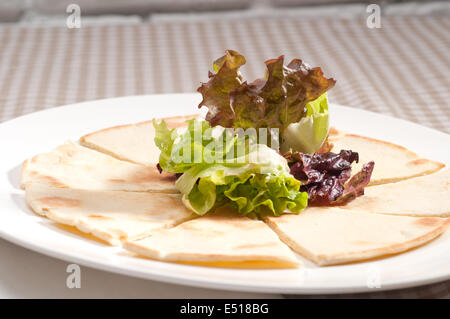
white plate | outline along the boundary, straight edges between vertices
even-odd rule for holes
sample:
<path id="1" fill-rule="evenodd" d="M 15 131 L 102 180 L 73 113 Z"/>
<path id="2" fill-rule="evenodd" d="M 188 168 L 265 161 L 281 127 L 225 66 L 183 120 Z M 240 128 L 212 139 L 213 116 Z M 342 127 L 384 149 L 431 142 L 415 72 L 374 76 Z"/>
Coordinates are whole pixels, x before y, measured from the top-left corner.
<path id="1" fill-rule="evenodd" d="M 314 294 L 373 291 L 415 286 L 450 279 L 450 230 L 429 244 L 403 254 L 370 262 L 319 268 L 306 260 L 305 268 L 296 270 L 249 270 L 212 268 L 166 263 L 127 256 L 120 248 L 106 246 L 61 230 L 48 220 L 33 214 L 24 201 L 24 193 L 19 187 L 20 168 L 23 160 L 37 153 L 47 151 L 70 139 L 76 140 L 83 134 L 113 125 L 142 121 L 156 117 L 195 113 L 200 99 L 199 94 L 178 94 L 126 97 L 95 101 L 70 105 L 26 115 L 0 125 L 0 145 L 2 151 L 0 157 L 0 236 L 14 243 L 53 257 L 108 271 L 154 280 L 203 287 L 244 291 L 282 293 L 303 293 Z M 405 121 L 349 107 L 331 105 L 332 124 L 338 128 L 400 144 L 428 158 L 450 164 L 449 150 L 450 136 L 446 134 Z M 411 200 L 427 200 L 418 194 L 411 194 Z M 381 288 L 370 288 L 379 284 Z"/>

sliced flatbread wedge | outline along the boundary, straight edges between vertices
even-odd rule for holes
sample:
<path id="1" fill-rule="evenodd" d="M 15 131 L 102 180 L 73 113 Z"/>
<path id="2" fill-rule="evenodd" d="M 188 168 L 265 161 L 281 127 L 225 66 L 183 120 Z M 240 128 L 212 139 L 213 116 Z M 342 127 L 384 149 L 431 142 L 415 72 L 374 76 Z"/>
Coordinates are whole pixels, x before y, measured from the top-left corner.
<path id="1" fill-rule="evenodd" d="M 358 211 L 396 215 L 403 215 L 427 217 L 450 217 L 450 170 L 447 169 L 433 174 L 384 185 L 380 185 L 366 188 L 364 196 L 356 198 L 340 208 L 354 211 Z"/>
<path id="2" fill-rule="evenodd" d="M 151 120 L 143 122 L 112 127 L 101 130 L 85 135 L 80 138 L 80 144 L 102 152 L 120 159 L 148 166 L 153 166 L 157 164 L 159 160 L 160 151 L 154 143 L 155 131 Z M 186 115 L 167 118 L 164 118 L 169 128 L 185 127 L 185 121 L 191 119 L 198 117 L 200 115 Z"/>
<path id="3" fill-rule="evenodd" d="M 299 266 L 299 262 L 291 250 L 279 240 L 275 233 L 261 221 L 241 216 L 214 213 L 213 214 L 188 221 L 173 228 L 156 232 L 150 237 L 134 241 L 127 241 L 123 244 L 125 249 L 150 258 L 164 261 L 194 264 L 207 266 L 240 267 L 245 263 L 251 268 L 258 265 L 264 268 L 290 268 Z"/>
<path id="4" fill-rule="evenodd" d="M 351 150 L 359 153 L 359 163 L 352 164 L 352 172 L 356 173 L 361 170 L 363 164 L 373 160 L 375 165 L 369 185 L 383 184 L 397 181 L 419 176 L 433 173 L 446 166 L 441 163 L 427 159 L 421 158 L 415 153 L 401 146 L 387 142 L 367 137 L 350 134 L 339 135 L 332 140 L 333 146 L 332 152 L 338 153 L 341 149 Z"/>
<path id="5" fill-rule="evenodd" d="M 358 211 L 350 211 L 332 207 L 309 207 L 299 214 L 285 214 L 279 217 L 264 217 L 266 222 L 279 236 L 282 241 L 288 245 L 296 252 L 302 255 L 319 265 L 332 265 L 352 262 L 375 258 L 402 252 L 421 245 L 440 235 L 450 224 L 450 219 L 428 217 L 424 218 L 366 213 Z"/>
<path id="6" fill-rule="evenodd" d="M 346 134 L 346 132 L 338 129 L 332 126 L 331 126 L 329 130 L 328 136 L 328 140 L 331 142 L 332 142 L 342 136 Z"/>
<path id="7" fill-rule="evenodd" d="M 141 238 L 149 235 L 155 230 L 172 227 L 195 216 L 182 204 L 181 195 L 173 194 L 137 192 L 80 190 L 50 187 L 46 185 L 31 183 L 26 186 L 26 200 L 30 207 L 38 214 L 45 216 L 55 222 L 76 227 L 84 233 L 88 233 L 112 245 L 119 245 L 122 240 Z"/>
<path id="8" fill-rule="evenodd" d="M 175 175 L 166 173 L 160 174 L 155 165 L 148 167 L 119 160 L 110 156 L 77 144 L 73 142 L 68 142 L 47 153 L 39 154 L 24 162 L 21 180 L 22 187 L 31 182 L 37 182 L 46 184 L 53 187 L 104 190 L 147 191 L 152 191 L 172 193 L 177 193 L 174 183 L 175 181 Z"/>

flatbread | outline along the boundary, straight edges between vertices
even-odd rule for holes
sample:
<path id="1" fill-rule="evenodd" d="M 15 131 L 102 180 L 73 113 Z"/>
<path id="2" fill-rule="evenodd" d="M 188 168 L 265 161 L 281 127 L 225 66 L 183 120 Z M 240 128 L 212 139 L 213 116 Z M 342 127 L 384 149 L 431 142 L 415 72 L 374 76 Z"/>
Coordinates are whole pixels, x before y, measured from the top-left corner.
<path id="1" fill-rule="evenodd" d="M 372 213 L 379 213 L 395 215 L 403 215 L 429 217 L 433 216 L 438 217 L 450 217 L 450 170 L 447 169 L 433 174 L 384 185 L 369 187 L 365 189 L 365 194 L 351 201 L 340 208 L 356 211 L 362 211 Z"/>
<path id="2" fill-rule="evenodd" d="M 150 237 L 135 241 L 128 241 L 124 243 L 124 248 L 141 255 L 154 259 L 172 262 L 179 262 L 210 266 L 228 266 L 232 267 L 236 264 L 246 262 L 250 265 L 262 265 L 266 268 L 290 268 L 299 266 L 299 262 L 291 250 L 279 240 L 275 233 L 261 221 L 252 219 L 234 214 L 229 215 L 214 213 L 213 214 L 188 221 L 173 228 L 156 232 Z"/>
<path id="3" fill-rule="evenodd" d="M 77 144 L 73 142 L 68 142 L 47 153 L 43 153 L 35 156 L 24 163 L 22 170 L 21 184 L 23 188 L 27 183 L 34 182 L 43 183 L 53 187 L 104 190 L 145 191 L 152 191 L 172 193 L 178 192 L 174 185 L 175 179 L 175 175 L 166 173 L 160 174 L 155 165 L 147 167 L 120 160 Z"/>
<path id="4" fill-rule="evenodd" d="M 350 211 L 331 207 L 309 207 L 298 215 L 292 214 L 285 214 L 279 217 L 265 217 L 264 219 L 271 228 L 279 235 L 280 239 L 295 251 L 321 266 L 346 263 L 364 260 L 399 253 L 421 245 L 440 235 L 450 224 L 450 219 L 427 217 L 423 218 L 404 216 L 394 216 L 368 213 L 357 211 Z"/>
<path id="5" fill-rule="evenodd" d="M 181 195 L 175 194 L 135 192 L 81 190 L 50 187 L 46 185 L 32 183 L 26 185 L 26 200 L 30 207 L 38 214 L 45 216 L 51 220 L 66 225 L 74 226 L 83 232 L 88 233 L 112 245 L 119 245 L 122 240 L 141 238 L 149 235 L 156 230 L 174 226 L 195 216 L 181 203 Z"/>
<path id="6" fill-rule="evenodd" d="M 154 143 L 155 131 L 151 120 L 139 123 L 117 126 L 104 129 L 85 135 L 80 138 L 80 144 L 102 152 L 120 159 L 147 166 L 155 166 L 159 161 L 160 151 Z M 198 117 L 200 115 L 186 115 L 167 118 L 164 118 L 169 128 L 185 127 L 185 121 L 191 119 Z"/>
<path id="7" fill-rule="evenodd" d="M 369 185 L 383 184 L 397 181 L 433 173 L 446 166 L 441 163 L 427 159 L 421 158 L 415 153 L 401 146 L 387 142 L 366 137 L 350 134 L 341 134 L 332 139 L 333 147 L 332 152 L 338 153 L 341 149 L 351 150 L 359 153 L 359 163 L 352 165 L 352 172 L 355 173 L 361 170 L 363 164 L 373 160 L 375 165 Z"/>
<path id="8" fill-rule="evenodd" d="M 332 142 L 342 136 L 346 134 L 346 132 L 344 131 L 339 130 L 336 128 L 332 126 L 329 128 L 328 137 L 329 142 Z"/>

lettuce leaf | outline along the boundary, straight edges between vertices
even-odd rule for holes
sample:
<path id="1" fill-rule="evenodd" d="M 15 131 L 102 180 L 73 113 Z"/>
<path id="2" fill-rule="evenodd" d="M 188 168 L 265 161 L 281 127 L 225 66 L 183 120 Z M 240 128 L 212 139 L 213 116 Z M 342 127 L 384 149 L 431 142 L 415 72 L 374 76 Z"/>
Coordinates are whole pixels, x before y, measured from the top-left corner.
<path id="1" fill-rule="evenodd" d="M 307 206 L 307 194 L 299 191 L 301 183 L 290 175 L 286 160 L 276 152 L 265 145 L 258 144 L 246 155 L 244 163 L 240 164 L 221 163 L 210 165 L 200 165 L 193 167 L 184 173 L 176 182 L 176 186 L 183 195 L 184 204 L 199 215 L 203 215 L 215 207 L 223 205 L 229 205 L 245 216 L 250 213 L 265 213 L 269 212 L 276 216 L 286 211 L 297 213 Z"/>
<path id="2" fill-rule="evenodd" d="M 206 83 L 201 83 L 203 84 L 196 90 L 201 93 L 203 97 L 199 107 L 204 106 L 208 107 L 209 111 L 206 116 L 206 120 L 210 122 L 211 126 L 220 125 L 224 127 L 233 127 L 234 111 L 230 106 L 229 93 L 240 86 L 243 81 L 239 71 L 240 66 L 246 63 L 245 59 L 242 55 L 235 51 L 227 50 L 225 55 L 213 62 L 213 68 L 216 74 L 209 72 L 208 76 L 210 80 Z"/>
<path id="3" fill-rule="evenodd" d="M 308 113 L 307 104 L 317 99 L 335 84 L 335 80 L 324 78 L 321 68 L 311 68 L 301 60 L 297 59 L 292 60 L 286 67 L 283 56 L 265 62 L 267 70 L 265 79 L 260 79 L 251 83 L 243 82 L 238 70 L 245 62 L 244 57 L 235 51 L 226 51 L 226 54 L 214 63 L 215 74 L 209 73 L 210 81 L 202 84 L 198 90 L 204 98 L 198 107 L 206 106 L 209 110 L 206 118 L 212 126 L 219 125 L 226 127 L 241 128 L 277 128 L 281 137 L 289 124 L 298 122 Z"/>
<path id="4" fill-rule="evenodd" d="M 364 188 L 369 184 L 372 173 L 375 165 L 374 161 L 371 161 L 363 165 L 362 169 L 357 173 L 345 184 L 343 194 L 337 198 L 332 204 L 342 205 L 350 201 L 359 196 L 364 195 Z"/>
<path id="5" fill-rule="evenodd" d="M 217 179 L 213 177 L 208 177 L 200 178 L 191 191 L 183 196 L 183 202 L 192 210 L 199 215 L 203 215 L 215 207 L 225 205 L 229 205 L 239 212 L 244 215 L 251 213 L 268 213 L 278 216 L 286 212 L 297 213 L 303 210 L 307 205 L 308 195 L 304 192 L 299 192 L 299 181 L 291 177 L 283 175 L 263 174 L 244 172 L 243 174 L 235 176 L 231 175 L 222 179 Z M 219 170 L 218 175 L 224 173 L 224 171 Z"/>
<path id="6" fill-rule="evenodd" d="M 164 171 L 183 174 L 176 180 L 176 186 L 183 196 L 183 202 L 186 206 L 199 215 L 203 215 L 215 208 L 224 205 L 230 205 L 242 214 L 246 215 L 250 213 L 269 213 L 277 216 L 286 211 L 297 213 L 307 206 L 307 193 L 299 191 L 301 183 L 290 174 L 290 169 L 285 158 L 264 144 L 257 144 L 250 138 L 243 138 L 237 134 L 218 126 L 211 128 L 208 121 L 190 120 L 186 131 L 169 130 L 164 122 L 158 123 L 153 121 L 156 132 L 155 143 L 161 151 L 159 165 Z M 200 133 L 204 134 L 202 140 L 195 140 L 194 135 Z M 217 148 L 210 148 L 211 143 Z"/>
<path id="7" fill-rule="evenodd" d="M 348 150 L 342 150 L 338 153 L 330 152 L 310 155 L 299 152 L 289 152 L 283 155 L 288 161 L 291 173 L 294 177 L 302 182 L 301 190 L 308 193 L 309 205 L 315 206 L 343 204 L 359 196 L 364 194 L 364 188 L 369 183 L 374 166 L 374 162 L 372 161 L 363 165 L 362 170 L 350 178 L 352 171 L 351 166 L 353 162 L 359 162 L 359 157 L 358 153 Z"/>
<path id="8" fill-rule="evenodd" d="M 306 105 L 306 114 L 299 122 L 290 124 L 283 133 L 280 149 L 282 153 L 288 152 L 289 150 L 312 154 L 318 150 L 324 143 L 329 133 L 329 117 L 327 96 L 326 92 L 317 99 L 311 102 Z"/>
<path id="9" fill-rule="evenodd" d="M 227 158 L 235 158 L 234 152 L 237 154 L 239 149 L 243 149 L 242 153 L 247 152 L 247 140 L 222 127 L 216 127 L 212 128 L 208 122 L 194 119 L 186 121 L 188 125 L 186 130 L 181 132 L 174 129 L 168 129 L 165 121 L 157 122 L 154 118 L 153 123 L 155 130 L 155 144 L 161 151 L 159 159 L 159 166 L 164 171 L 172 173 L 183 173 L 194 166 L 198 168 L 199 164 L 206 165 L 213 162 L 222 161 Z"/>

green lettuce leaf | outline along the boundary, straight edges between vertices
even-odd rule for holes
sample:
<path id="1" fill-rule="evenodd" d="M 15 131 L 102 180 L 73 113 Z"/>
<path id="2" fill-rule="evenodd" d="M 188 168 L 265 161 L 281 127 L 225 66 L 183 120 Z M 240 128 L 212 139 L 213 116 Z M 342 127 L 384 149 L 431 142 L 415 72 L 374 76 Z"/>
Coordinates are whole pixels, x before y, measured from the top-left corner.
<path id="1" fill-rule="evenodd" d="M 290 124 L 283 133 L 280 149 L 282 153 L 288 152 L 289 150 L 312 154 L 320 148 L 328 136 L 329 128 L 329 117 L 327 96 L 326 92 L 317 99 L 311 102 L 306 105 L 306 114 L 299 122 Z"/>
<path id="2" fill-rule="evenodd" d="M 185 205 L 199 215 L 203 215 L 214 208 L 223 205 L 229 205 L 245 216 L 250 213 L 270 213 L 277 216 L 286 211 L 297 213 L 304 209 L 307 205 L 307 194 L 299 191 L 301 183 L 291 175 L 285 159 L 276 152 L 265 145 L 259 144 L 251 148 L 250 152 L 245 156 L 245 162 L 238 164 L 225 162 L 211 165 L 200 165 L 193 167 L 184 173 L 176 182 L 176 186 L 183 195 L 183 201 Z"/>
<path id="3" fill-rule="evenodd" d="M 153 123 L 155 130 L 155 144 L 161 151 L 159 159 L 159 164 L 163 171 L 174 173 L 183 173 L 193 167 L 198 167 L 202 165 L 207 165 L 213 162 L 222 161 L 226 158 L 235 158 L 235 154 L 239 152 L 243 154 L 247 151 L 247 140 L 222 127 L 216 127 L 212 128 L 208 122 L 194 119 L 186 121 L 188 125 L 186 130 L 181 132 L 174 129 L 168 129 L 165 121 L 157 122 L 154 118 Z"/>
<path id="4" fill-rule="evenodd" d="M 174 129 L 170 130 L 164 122 L 159 123 L 153 122 L 156 131 L 155 142 L 161 152 L 159 164 L 164 171 L 174 173 L 184 173 L 176 180 L 176 186 L 183 196 L 183 201 L 186 206 L 199 215 L 203 215 L 214 208 L 223 205 L 230 205 L 242 214 L 246 215 L 250 213 L 270 213 L 274 215 L 278 215 L 286 211 L 297 213 L 307 206 L 307 194 L 299 191 L 301 182 L 297 180 L 291 175 L 286 159 L 272 149 L 262 144 L 258 144 L 250 137 L 243 137 L 230 130 L 218 126 L 211 128 L 208 121 L 190 120 L 185 131 Z M 193 138 L 197 134 L 203 134 L 200 140 Z"/>

